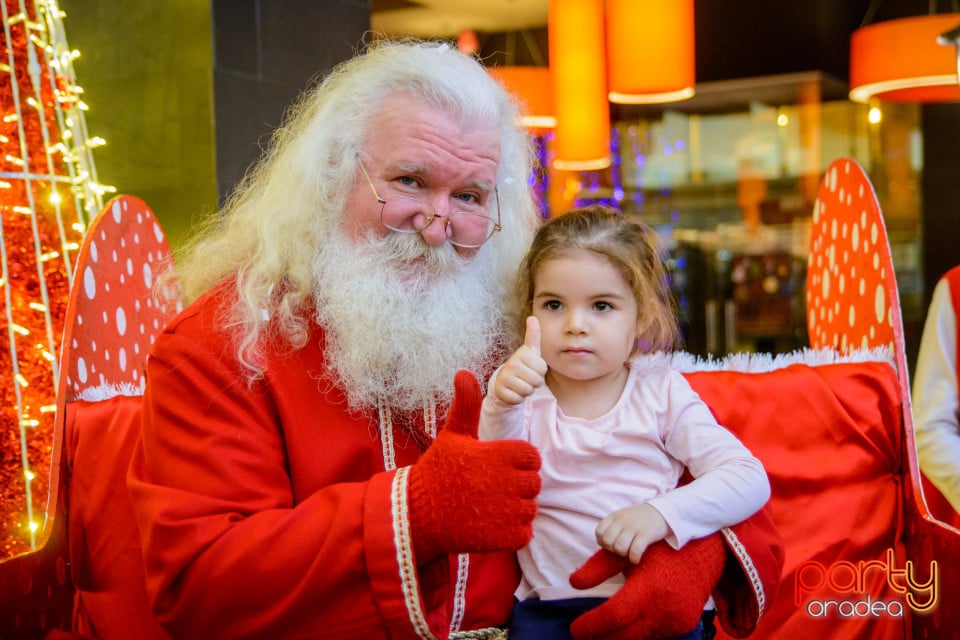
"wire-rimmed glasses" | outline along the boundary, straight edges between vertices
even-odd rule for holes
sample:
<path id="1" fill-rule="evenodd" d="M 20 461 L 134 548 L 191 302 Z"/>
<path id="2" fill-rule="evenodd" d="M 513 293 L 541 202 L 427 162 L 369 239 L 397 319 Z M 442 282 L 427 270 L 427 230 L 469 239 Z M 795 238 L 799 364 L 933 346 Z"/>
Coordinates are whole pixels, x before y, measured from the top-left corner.
<path id="1" fill-rule="evenodd" d="M 495 187 L 494 192 L 497 214 L 496 220 L 486 214 L 486 210 L 482 205 L 466 202 L 462 202 L 462 208 L 445 215 L 438 214 L 433 206 L 426 201 L 406 196 L 394 196 L 389 199 L 382 198 L 377 191 L 362 162 L 358 160 L 362 172 L 381 207 L 380 218 L 382 224 L 389 229 L 402 233 L 421 233 L 437 218 L 441 218 L 445 228 L 449 230 L 449 241 L 452 245 L 463 248 L 476 248 L 481 246 L 496 232 L 501 230 L 499 195 Z"/>

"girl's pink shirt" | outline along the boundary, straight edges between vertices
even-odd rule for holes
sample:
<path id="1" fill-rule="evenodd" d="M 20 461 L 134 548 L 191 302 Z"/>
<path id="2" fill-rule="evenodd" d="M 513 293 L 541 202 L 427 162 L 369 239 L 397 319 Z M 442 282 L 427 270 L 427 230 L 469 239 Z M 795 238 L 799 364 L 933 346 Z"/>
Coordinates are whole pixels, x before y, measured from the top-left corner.
<path id="1" fill-rule="evenodd" d="M 594 532 L 600 520 L 619 508 L 646 502 L 661 512 L 671 531 L 666 540 L 674 548 L 744 520 L 759 510 L 770 497 L 770 485 L 762 464 L 730 431 L 717 423 L 709 409 L 680 373 L 671 369 L 663 356 L 653 355 L 634 358 L 622 396 L 611 410 L 597 419 L 587 420 L 564 415 L 547 385 L 538 388 L 524 403 L 509 407 L 494 401 L 489 395 L 484 401 L 480 424 L 480 439 L 525 439 L 539 448 L 542 458 L 542 484 L 532 542 L 517 554 L 524 577 L 515 595 L 520 598 L 609 597 L 623 582 L 622 574 L 586 592 L 569 586 L 569 575 L 599 549 Z M 678 489 L 677 485 L 686 467 L 695 479 Z"/>

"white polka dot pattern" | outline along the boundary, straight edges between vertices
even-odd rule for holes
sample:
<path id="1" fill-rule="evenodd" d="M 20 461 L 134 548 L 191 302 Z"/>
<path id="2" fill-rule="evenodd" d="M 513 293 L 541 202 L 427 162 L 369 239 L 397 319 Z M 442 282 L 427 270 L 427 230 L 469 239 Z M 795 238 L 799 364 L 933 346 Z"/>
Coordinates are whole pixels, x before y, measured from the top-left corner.
<path id="1" fill-rule="evenodd" d="M 85 236 L 77 261 L 77 272 L 83 278 L 74 285 L 66 316 L 61 375 L 67 375 L 66 384 L 60 386 L 68 403 L 90 388 L 129 385 L 142 391 L 144 385 L 143 366 L 156 334 L 176 310 L 165 309 L 153 298 L 152 287 L 161 262 L 169 258 L 170 248 L 160 226 L 146 203 L 134 196 L 120 196 L 111 200 L 92 223 Z"/>
<path id="2" fill-rule="evenodd" d="M 861 167 L 852 159 L 841 158 L 830 165 L 821 183 L 814 207 L 808 260 L 806 305 L 809 341 L 812 348 L 832 348 L 845 354 L 854 349 L 887 346 L 896 353 L 903 348 L 903 334 L 898 292 L 891 255 L 880 207 L 871 183 Z"/>

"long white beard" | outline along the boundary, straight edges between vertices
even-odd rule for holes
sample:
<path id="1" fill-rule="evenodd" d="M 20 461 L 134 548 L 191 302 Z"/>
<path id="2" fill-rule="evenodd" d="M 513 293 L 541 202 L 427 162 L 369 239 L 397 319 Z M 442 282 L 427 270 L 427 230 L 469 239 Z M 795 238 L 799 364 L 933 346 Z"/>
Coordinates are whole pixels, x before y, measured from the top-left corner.
<path id="1" fill-rule="evenodd" d="M 448 403 L 452 398 L 454 372 L 460 369 L 472 370 L 484 385 L 484 377 L 490 373 L 491 357 L 503 343 L 501 316 L 502 286 L 495 282 L 491 247 L 482 250 L 471 260 L 462 260 L 448 243 L 436 249 L 425 244 L 418 235 L 392 233 L 380 240 L 352 241 L 337 230 L 323 248 L 314 266 L 317 319 L 326 331 L 328 370 L 340 381 L 352 410 L 369 410 L 382 400 L 395 409 L 410 410 L 423 407 L 425 402 Z"/>

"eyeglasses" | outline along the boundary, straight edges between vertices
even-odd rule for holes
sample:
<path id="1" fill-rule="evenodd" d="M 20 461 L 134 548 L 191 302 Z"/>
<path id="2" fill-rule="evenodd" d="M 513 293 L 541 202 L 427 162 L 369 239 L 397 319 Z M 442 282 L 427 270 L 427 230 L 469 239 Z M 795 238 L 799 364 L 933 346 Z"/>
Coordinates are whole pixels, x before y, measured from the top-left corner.
<path id="1" fill-rule="evenodd" d="M 361 169 L 377 200 L 381 205 L 380 219 L 382 224 L 389 229 L 402 233 L 421 233 L 437 218 L 441 218 L 445 229 L 449 229 L 449 240 L 452 245 L 463 248 L 476 248 L 481 246 L 496 232 L 501 230 L 499 196 L 496 187 L 494 191 L 497 213 L 496 220 L 486 215 L 486 207 L 477 203 L 463 201 L 457 205 L 461 208 L 446 215 L 440 215 L 429 202 L 406 196 L 395 196 L 387 200 L 381 197 L 377 191 L 362 162 L 358 160 Z"/>

